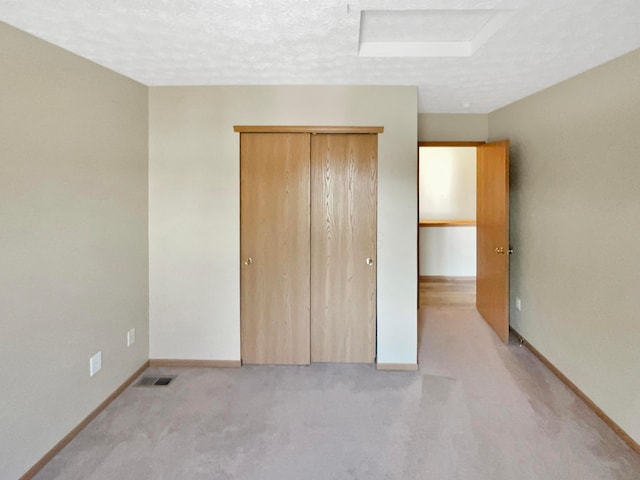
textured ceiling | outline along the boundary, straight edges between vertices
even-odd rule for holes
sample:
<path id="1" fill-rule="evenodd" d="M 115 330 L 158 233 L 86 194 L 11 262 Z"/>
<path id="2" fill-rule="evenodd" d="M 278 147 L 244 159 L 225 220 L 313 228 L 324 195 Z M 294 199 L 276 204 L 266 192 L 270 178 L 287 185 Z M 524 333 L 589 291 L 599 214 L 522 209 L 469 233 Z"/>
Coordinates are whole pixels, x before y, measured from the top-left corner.
<path id="1" fill-rule="evenodd" d="M 279 0 L 0 0 L 0 20 L 148 85 L 327 84 L 418 85 L 420 112 L 486 113 L 640 47 L 640 0 L 350 0 Z M 469 42 L 480 32 L 490 32 L 467 56 L 391 57 L 359 56 L 361 12 L 373 19 L 362 32 L 364 36 L 391 42 L 397 52 L 404 53 L 404 42 L 421 42 L 429 47 L 438 42 Z M 496 12 L 509 12 L 509 20 L 492 29 L 483 28 Z M 375 12 L 396 10 L 387 16 Z"/>

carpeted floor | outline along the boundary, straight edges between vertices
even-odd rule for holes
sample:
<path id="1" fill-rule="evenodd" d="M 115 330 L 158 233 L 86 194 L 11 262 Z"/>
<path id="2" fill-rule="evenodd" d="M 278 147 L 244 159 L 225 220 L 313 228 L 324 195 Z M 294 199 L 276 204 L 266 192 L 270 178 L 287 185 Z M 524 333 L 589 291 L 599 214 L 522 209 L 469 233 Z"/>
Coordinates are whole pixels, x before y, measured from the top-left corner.
<path id="1" fill-rule="evenodd" d="M 168 369 L 147 371 L 178 374 L 171 386 L 159 388 L 130 387 L 103 412 L 34 478 L 41 480 L 207 479 L 234 480 L 399 480 L 404 479 L 463 480 L 634 480 L 640 478 L 640 458 L 522 346 L 501 344 L 471 307 L 426 307 L 420 313 L 420 372 L 379 372 L 365 365 L 316 364 L 309 367 L 243 367 L 239 369 Z"/>

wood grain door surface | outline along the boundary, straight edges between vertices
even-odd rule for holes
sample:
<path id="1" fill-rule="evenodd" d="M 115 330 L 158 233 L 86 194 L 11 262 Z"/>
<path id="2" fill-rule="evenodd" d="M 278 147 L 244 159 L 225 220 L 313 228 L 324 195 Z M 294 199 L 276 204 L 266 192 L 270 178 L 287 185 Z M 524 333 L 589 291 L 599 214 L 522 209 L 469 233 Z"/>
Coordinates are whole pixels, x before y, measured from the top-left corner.
<path id="1" fill-rule="evenodd" d="M 319 134 L 311 136 L 311 362 L 353 362 L 372 363 L 375 358 L 376 321 L 376 250 L 377 220 L 377 135 L 355 134 Z"/>
<path id="2" fill-rule="evenodd" d="M 303 133 L 241 133 L 241 327 L 242 362 L 248 364 L 308 364 L 310 360 L 310 184 L 310 135 Z"/>
<path id="3" fill-rule="evenodd" d="M 496 142 L 477 146 L 477 280 L 476 305 L 479 312 L 503 342 L 507 342 L 509 334 L 509 163 L 509 140 Z"/>

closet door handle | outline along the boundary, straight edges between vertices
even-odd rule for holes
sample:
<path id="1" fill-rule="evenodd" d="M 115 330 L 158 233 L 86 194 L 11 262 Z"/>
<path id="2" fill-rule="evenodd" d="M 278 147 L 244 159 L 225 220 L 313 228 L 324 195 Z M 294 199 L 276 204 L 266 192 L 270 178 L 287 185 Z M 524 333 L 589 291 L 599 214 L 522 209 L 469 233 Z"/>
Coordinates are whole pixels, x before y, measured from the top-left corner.
<path id="1" fill-rule="evenodd" d="M 253 260 L 251 257 L 247 257 L 245 261 L 244 262 L 245 265 L 249 265 L 252 264 Z"/>
<path id="2" fill-rule="evenodd" d="M 366 264 L 370 266 L 372 266 L 374 262 L 372 258 L 370 257 L 369 256 L 366 260 Z"/>

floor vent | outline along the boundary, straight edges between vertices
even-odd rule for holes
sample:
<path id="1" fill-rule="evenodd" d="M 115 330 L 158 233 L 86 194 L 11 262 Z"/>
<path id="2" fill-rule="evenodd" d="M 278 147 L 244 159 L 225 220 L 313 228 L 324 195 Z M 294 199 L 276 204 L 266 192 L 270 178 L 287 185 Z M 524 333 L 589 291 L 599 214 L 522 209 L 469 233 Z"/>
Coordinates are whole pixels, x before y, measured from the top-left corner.
<path id="1" fill-rule="evenodd" d="M 145 376 L 140 379 L 135 385 L 136 386 L 148 387 L 163 386 L 167 386 L 172 382 L 176 375 L 172 376 Z"/>

